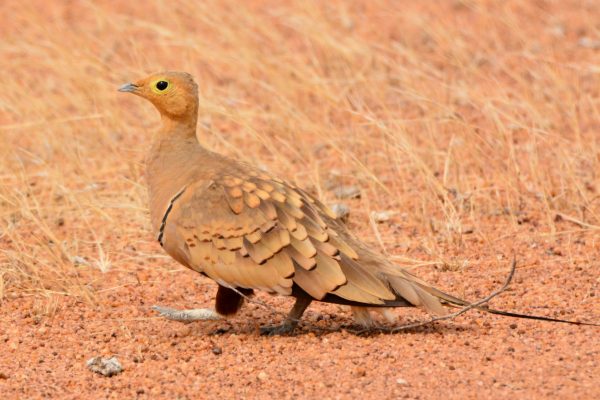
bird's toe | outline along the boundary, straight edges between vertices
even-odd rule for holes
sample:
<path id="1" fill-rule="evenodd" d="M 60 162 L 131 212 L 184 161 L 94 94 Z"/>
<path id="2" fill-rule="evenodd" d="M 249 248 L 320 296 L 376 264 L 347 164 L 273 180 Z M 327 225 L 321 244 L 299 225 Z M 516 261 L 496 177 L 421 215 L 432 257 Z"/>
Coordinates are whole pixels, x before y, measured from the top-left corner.
<path id="1" fill-rule="evenodd" d="M 260 327 L 260 334 L 266 336 L 278 336 L 291 335 L 295 328 L 295 324 L 284 323 L 277 325 L 272 325 Z"/>

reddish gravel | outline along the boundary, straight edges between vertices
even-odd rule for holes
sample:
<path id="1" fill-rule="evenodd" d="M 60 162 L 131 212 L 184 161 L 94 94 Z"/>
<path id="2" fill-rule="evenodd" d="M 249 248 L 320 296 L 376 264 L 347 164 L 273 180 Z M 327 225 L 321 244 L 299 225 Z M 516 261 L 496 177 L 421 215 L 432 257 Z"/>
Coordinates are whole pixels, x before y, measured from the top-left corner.
<path id="1" fill-rule="evenodd" d="M 255 304 L 249 305 L 232 321 L 184 324 L 156 318 L 150 309 L 152 303 L 181 307 L 210 306 L 215 284 L 186 270 L 134 270 L 124 272 L 110 272 L 102 276 L 103 286 L 111 289 L 100 293 L 96 308 L 66 300 L 55 317 L 36 321 L 32 316 L 33 299 L 21 296 L 4 302 L 1 309 L 0 340 L 3 350 L 0 354 L 0 391 L 8 398 L 212 398 L 216 397 L 275 398 L 505 398 L 512 395 L 521 398 L 599 398 L 600 352 L 599 328 L 582 327 L 498 317 L 474 312 L 454 320 L 395 334 L 378 334 L 362 337 L 346 331 L 351 325 L 348 311 L 337 306 L 316 304 L 305 314 L 306 324 L 294 337 L 260 337 L 257 332 L 258 325 L 276 321 L 281 317 Z M 600 274 L 586 262 L 576 259 L 567 265 L 563 256 L 548 252 L 559 244 L 539 242 L 539 249 L 522 258 L 513 286 L 492 303 L 499 308 L 575 319 L 600 320 L 600 309 L 596 296 Z M 502 261 L 502 268 L 476 265 L 464 271 L 423 270 L 422 275 L 456 293 L 481 296 L 497 287 L 504 278 L 508 265 Z M 125 371 L 110 379 L 86 370 L 85 361 L 97 355 L 118 357 Z M 260 295 L 272 306 L 284 312 L 290 305 L 290 300 Z M 400 310 L 401 322 L 425 317 L 419 310 Z M 580 245 L 579 254 L 593 255 L 598 263 L 598 249 Z"/>

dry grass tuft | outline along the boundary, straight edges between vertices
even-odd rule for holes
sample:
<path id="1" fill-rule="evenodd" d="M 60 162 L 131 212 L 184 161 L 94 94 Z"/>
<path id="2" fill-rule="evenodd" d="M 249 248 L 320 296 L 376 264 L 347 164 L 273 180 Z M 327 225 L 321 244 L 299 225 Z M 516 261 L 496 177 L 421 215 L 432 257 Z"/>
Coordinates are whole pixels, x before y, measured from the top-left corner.
<path id="1" fill-rule="evenodd" d="M 588 41 L 599 38 L 600 9 L 591 2 L 570 1 L 324 2 L 233 1 L 167 2 L 147 0 L 142 8 L 135 2 L 2 2 L 0 13 L 10 16 L 0 26 L 3 81 L 0 105 L 0 299 L 9 294 L 68 295 L 92 302 L 103 271 L 151 267 L 150 256 L 158 251 L 148 231 L 143 178 L 143 154 L 159 119 L 150 106 L 116 92 L 117 85 L 162 69 L 185 70 L 197 76 L 202 92 L 200 138 L 207 146 L 263 166 L 331 200 L 330 185 L 335 182 L 360 186 L 364 196 L 352 203 L 354 226 L 370 234 L 367 238 L 393 254 L 402 240 L 426 254 L 412 253 L 412 258 L 429 258 L 450 268 L 463 268 L 466 260 L 452 256 L 465 250 L 464 233 L 475 231 L 480 242 L 494 248 L 500 223 L 508 237 L 518 232 L 534 235 L 599 232 L 600 221 L 600 54 Z M 397 210 L 399 229 L 379 235 L 368 226 L 371 210 Z M 529 232 L 521 229 L 523 223 L 532 224 Z"/>

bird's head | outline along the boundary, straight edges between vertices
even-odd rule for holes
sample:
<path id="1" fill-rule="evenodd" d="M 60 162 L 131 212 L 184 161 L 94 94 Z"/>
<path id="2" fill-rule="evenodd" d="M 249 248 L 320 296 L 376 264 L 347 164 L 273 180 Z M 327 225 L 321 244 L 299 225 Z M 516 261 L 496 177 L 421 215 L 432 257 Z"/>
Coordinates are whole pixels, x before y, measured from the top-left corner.
<path id="1" fill-rule="evenodd" d="M 198 100 L 198 95 L 197 86 L 190 74 L 183 72 L 160 72 L 134 82 L 123 85 L 119 88 L 119 91 L 132 93 L 148 100 L 158 109 L 162 116 L 174 120 L 185 119 L 190 118 L 195 119 L 197 114 Z"/>

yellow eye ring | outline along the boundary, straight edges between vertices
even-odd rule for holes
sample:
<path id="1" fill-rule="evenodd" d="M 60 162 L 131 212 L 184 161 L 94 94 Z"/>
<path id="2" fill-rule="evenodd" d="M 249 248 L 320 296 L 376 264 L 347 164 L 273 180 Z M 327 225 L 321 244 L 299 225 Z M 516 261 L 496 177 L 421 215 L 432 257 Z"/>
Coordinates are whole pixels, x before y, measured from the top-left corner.
<path id="1" fill-rule="evenodd" d="M 168 80 L 162 79 L 160 79 L 153 82 L 152 81 L 151 87 L 152 91 L 158 94 L 163 94 L 167 92 L 171 89 L 172 85 L 171 84 Z"/>

